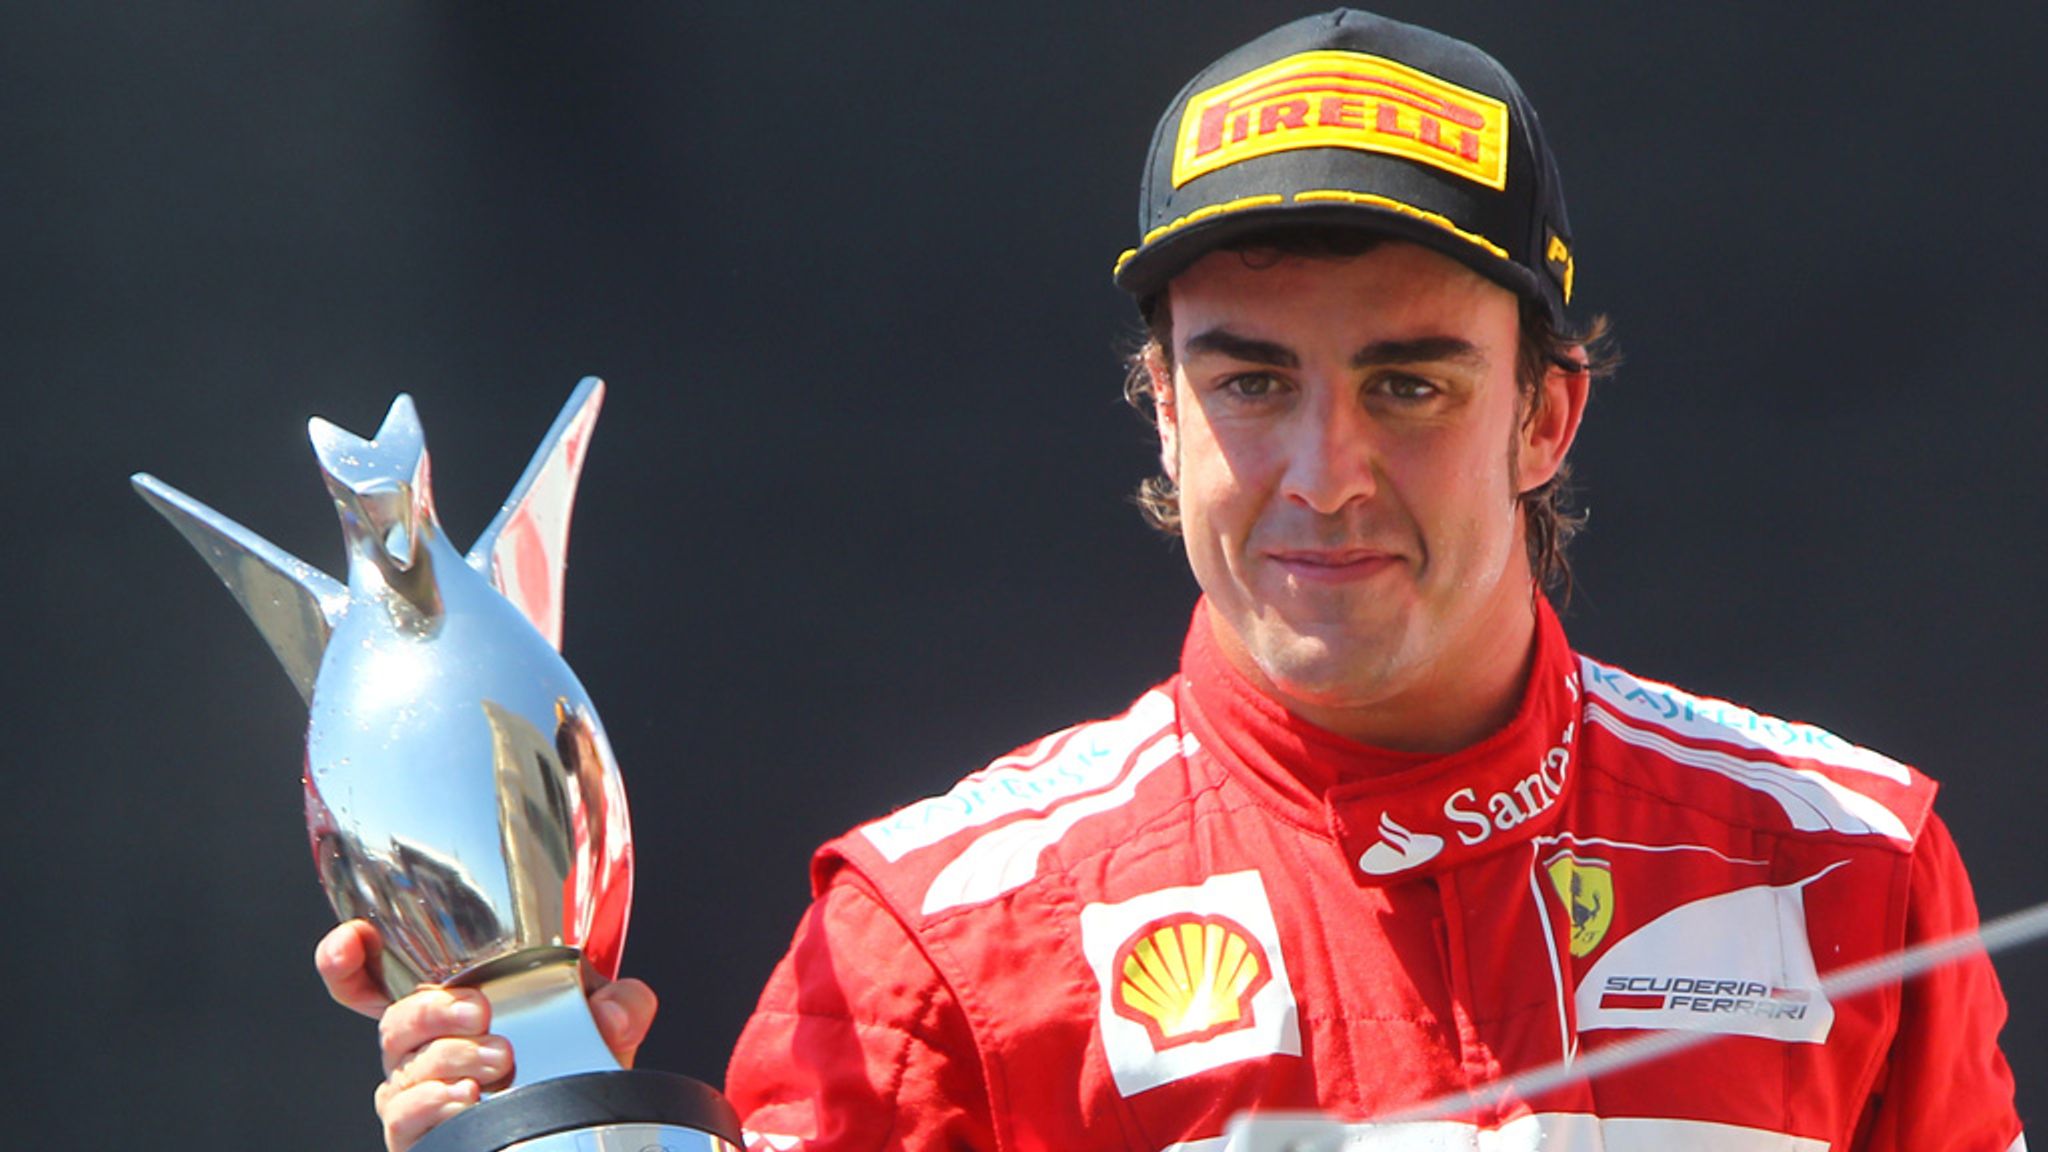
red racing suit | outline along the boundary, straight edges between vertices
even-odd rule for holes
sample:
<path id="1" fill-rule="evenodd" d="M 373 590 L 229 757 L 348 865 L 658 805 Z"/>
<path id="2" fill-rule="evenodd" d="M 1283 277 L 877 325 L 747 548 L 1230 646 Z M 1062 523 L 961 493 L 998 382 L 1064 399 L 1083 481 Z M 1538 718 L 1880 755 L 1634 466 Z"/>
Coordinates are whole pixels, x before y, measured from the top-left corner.
<path id="1" fill-rule="evenodd" d="M 737 1046 L 726 1083 L 754 1149 L 1394 1149 L 2002 1151 L 2025 1146 L 1997 1036 L 2006 1008 L 1982 953 L 1899 986 L 1834 998 L 1820 984 L 1830 971 L 1976 925 L 1968 879 L 1920 773 L 1819 730 L 1683 692 L 1574 655 L 1544 604 L 1532 674 L 1515 719 L 1483 744 L 1436 758 L 1367 748 L 1301 722 L 1248 686 L 1217 652 L 1204 609 L 1197 609 L 1179 672 L 1119 716 L 1053 734 L 819 850 L 812 869 L 816 898 Z M 1448 1120 L 1375 1123 L 1375 1119 L 1660 1029 L 1713 1034 L 1713 1041 L 1657 1062 L 1471 1108 Z"/>

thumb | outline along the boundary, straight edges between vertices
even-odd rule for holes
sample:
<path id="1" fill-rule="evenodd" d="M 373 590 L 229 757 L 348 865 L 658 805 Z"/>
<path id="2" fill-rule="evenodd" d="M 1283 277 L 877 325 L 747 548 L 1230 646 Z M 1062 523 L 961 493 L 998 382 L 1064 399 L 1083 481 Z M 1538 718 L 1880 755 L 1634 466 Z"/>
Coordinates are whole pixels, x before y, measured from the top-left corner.
<path id="1" fill-rule="evenodd" d="M 613 982 L 591 994 L 591 1010 L 601 1036 L 623 1066 L 631 1068 L 638 1049 L 650 1029 L 658 1007 L 658 1000 L 651 988 L 642 981 L 628 978 Z"/>

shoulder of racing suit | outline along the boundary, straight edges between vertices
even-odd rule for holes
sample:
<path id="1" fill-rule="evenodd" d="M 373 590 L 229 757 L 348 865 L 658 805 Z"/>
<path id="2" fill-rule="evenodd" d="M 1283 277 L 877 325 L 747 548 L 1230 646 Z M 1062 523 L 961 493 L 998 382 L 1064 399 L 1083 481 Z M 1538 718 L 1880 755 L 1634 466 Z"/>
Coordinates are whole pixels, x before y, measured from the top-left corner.
<path id="1" fill-rule="evenodd" d="M 1583 787 L 1650 792 L 1663 802 L 1763 832 L 1911 851 L 1930 817 L 1937 784 L 1912 767 L 1811 724 L 1776 717 L 1730 701 L 1699 695 L 1581 656 L 1586 748 Z"/>
<path id="2" fill-rule="evenodd" d="M 821 893 L 839 869 L 851 865 L 867 875 L 907 922 L 948 915 L 995 901 L 1053 875 L 1052 857 L 1066 860 L 1124 843 L 1135 828 L 1160 815 L 1160 785 L 1169 788 L 1190 742 L 1181 732 L 1171 680 L 1145 693 L 1120 715 L 1067 727 L 1001 756 L 940 794 L 919 800 L 821 847 L 812 864 L 813 887 Z M 1143 804 L 1138 790 L 1150 780 Z"/>

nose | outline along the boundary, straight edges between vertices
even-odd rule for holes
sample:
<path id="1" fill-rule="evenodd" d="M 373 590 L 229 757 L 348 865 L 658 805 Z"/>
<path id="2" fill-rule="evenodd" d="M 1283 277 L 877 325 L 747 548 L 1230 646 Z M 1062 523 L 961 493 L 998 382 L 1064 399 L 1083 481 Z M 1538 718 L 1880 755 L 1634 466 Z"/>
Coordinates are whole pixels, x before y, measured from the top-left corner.
<path id="1" fill-rule="evenodd" d="M 1337 514 L 1354 502 L 1368 499 L 1376 492 L 1379 457 L 1375 442 L 1377 430 L 1359 398 L 1346 389 L 1313 389 L 1313 400 L 1297 407 L 1285 444 L 1288 457 L 1283 477 L 1283 494 L 1287 499 L 1320 514 Z"/>

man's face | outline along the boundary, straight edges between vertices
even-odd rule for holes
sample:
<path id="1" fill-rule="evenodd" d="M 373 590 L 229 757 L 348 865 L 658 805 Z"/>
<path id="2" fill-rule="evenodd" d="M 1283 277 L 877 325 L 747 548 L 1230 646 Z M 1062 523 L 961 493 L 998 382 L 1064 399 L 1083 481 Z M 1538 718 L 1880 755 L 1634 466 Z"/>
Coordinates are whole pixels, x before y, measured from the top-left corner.
<path id="1" fill-rule="evenodd" d="M 1395 746 L 1448 749 L 1482 738 L 1514 711 L 1533 630 L 1532 582 L 1523 543 L 1518 495 L 1551 479 L 1564 457 L 1584 402 L 1584 378 L 1553 372 L 1532 420 L 1517 396 L 1518 306 L 1512 294 L 1453 261 L 1417 246 L 1390 241 L 1349 259 L 1211 252 L 1170 285 L 1173 369 L 1170 381 L 1155 378 L 1165 467 L 1178 483 L 1183 533 L 1193 570 L 1208 599 L 1220 643 L 1235 665 L 1299 715 L 1339 732 Z"/>

